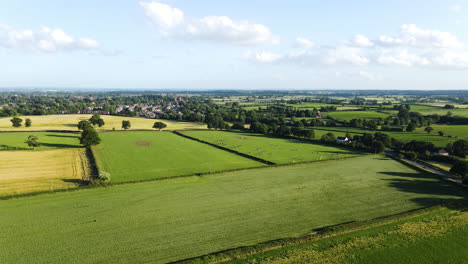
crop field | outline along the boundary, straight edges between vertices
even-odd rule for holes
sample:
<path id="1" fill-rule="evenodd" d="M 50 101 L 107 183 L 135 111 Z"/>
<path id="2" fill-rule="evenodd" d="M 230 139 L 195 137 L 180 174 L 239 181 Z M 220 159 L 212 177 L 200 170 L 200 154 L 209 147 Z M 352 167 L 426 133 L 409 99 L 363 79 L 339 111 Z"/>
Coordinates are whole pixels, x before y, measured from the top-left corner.
<path id="1" fill-rule="evenodd" d="M 429 175 L 417 172 L 398 162 L 378 156 L 365 156 L 351 159 L 271 168 L 265 168 L 151 182 L 120 185 L 107 188 L 88 189 L 72 192 L 51 194 L 0 201 L 0 255 L 5 263 L 31 263 L 46 259 L 48 263 L 78 262 L 82 263 L 127 262 L 141 262 L 164 263 L 246 245 L 251 245 L 270 240 L 307 234 L 316 228 L 352 221 L 365 220 L 468 197 L 466 190 Z"/>
<path id="2" fill-rule="evenodd" d="M 57 150 L 37 151 L 0 151 L 0 196 L 6 196 L 36 192 L 57 190 L 75 188 L 81 184 L 81 180 L 89 175 L 89 169 L 84 149 L 55 149 Z"/>
<path id="3" fill-rule="evenodd" d="M 26 148 L 30 148 L 25 142 L 29 135 L 33 135 L 38 137 L 38 142 L 42 145 L 34 149 L 36 150 L 41 150 L 61 148 L 77 148 L 82 147 L 79 143 L 79 134 L 70 133 L 40 132 L 35 132 L 5 133 L 1 132 L 0 135 L 0 149 L 2 149 L 2 145 L 13 147 Z"/>
<path id="4" fill-rule="evenodd" d="M 77 130 L 77 123 L 82 120 L 88 120 L 92 115 L 47 115 L 45 116 L 25 116 L 19 117 L 24 120 L 29 117 L 32 121 L 32 126 L 27 128 L 23 126 L 19 128 L 12 127 L 11 118 L 0 118 L 0 131 L 28 131 L 61 130 Z M 104 126 L 100 128 L 96 127 L 97 130 L 111 130 L 114 128 L 117 130 L 122 130 L 121 126 L 122 120 L 129 120 L 131 123 L 131 129 L 146 130 L 155 130 L 151 128 L 155 122 L 160 121 L 166 123 L 168 127 L 164 130 L 201 129 L 206 128 L 206 124 L 187 122 L 181 122 L 169 120 L 162 120 L 131 117 L 109 116 L 103 116 L 102 117 L 105 122 Z"/>
<path id="5" fill-rule="evenodd" d="M 468 256 L 468 252 L 465 247 L 468 243 L 468 208 L 466 204 L 447 207 L 437 207 L 387 219 L 372 221 L 356 227 L 344 227 L 339 231 L 317 236 L 313 242 L 304 243 L 300 241 L 294 245 L 283 247 L 236 260 L 226 263 L 272 263 L 276 264 L 299 263 L 321 264 L 326 263 L 348 263 L 353 264 L 370 263 L 413 263 L 417 264 L 424 263 L 455 263 L 464 264 Z"/>
<path id="6" fill-rule="evenodd" d="M 370 119 L 385 118 L 391 115 L 388 114 L 371 111 L 343 111 L 341 112 L 337 112 L 327 113 L 327 115 L 337 120 L 344 121 L 349 121 L 353 119 Z"/>
<path id="7" fill-rule="evenodd" d="M 439 130 L 440 131 L 443 131 L 445 136 L 453 136 L 463 138 L 467 138 L 468 140 L 468 125 L 431 125 L 431 126 L 434 130 L 433 129 L 432 134 L 437 134 Z M 415 131 L 422 133 L 427 133 L 425 132 L 424 132 L 424 128 L 419 128 Z"/>
<path id="8" fill-rule="evenodd" d="M 363 153 L 346 149 L 316 144 L 311 143 L 295 139 L 289 139 L 277 138 L 256 134 L 240 132 L 212 131 L 185 131 L 184 134 L 207 142 L 246 154 L 279 164 L 287 164 L 322 160 L 337 159 L 361 155 Z"/>
<path id="9" fill-rule="evenodd" d="M 99 146 L 95 148 L 96 157 L 101 169 L 111 174 L 111 178 L 113 183 L 125 182 L 129 182 L 195 174 L 215 172 L 237 169 L 264 166 L 264 164 L 218 149 L 214 147 L 179 136 L 169 132 L 107 132 L 101 134 L 102 142 Z"/>

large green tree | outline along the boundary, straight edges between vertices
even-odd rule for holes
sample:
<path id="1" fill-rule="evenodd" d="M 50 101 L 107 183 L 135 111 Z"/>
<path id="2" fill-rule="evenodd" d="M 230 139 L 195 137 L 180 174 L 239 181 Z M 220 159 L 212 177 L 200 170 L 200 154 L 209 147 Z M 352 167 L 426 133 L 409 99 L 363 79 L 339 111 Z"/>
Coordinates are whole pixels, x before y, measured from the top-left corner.
<path id="1" fill-rule="evenodd" d="M 123 120 L 122 123 L 122 128 L 125 130 L 129 129 L 131 126 L 131 122 L 128 120 Z"/>
<path id="2" fill-rule="evenodd" d="M 97 145 L 101 142 L 101 140 L 98 134 L 95 129 L 91 126 L 85 126 L 82 131 L 81 133 L 80 140 L 80 144 L 81 144 L 86 147 Z"/>
<path id="3" fill-rule="evenodd" d="M 167 127 L 167 125 L 165 123 L 161 122 L 155 122 L 153 126 L 153 128 L 158 129 L 160 132 L 161 130 L 162 129 L 163 129 Z"/>
<path id="4" fill-rule="evenodd" d="M 15 117 L 10 120 L 12 122 L 12 126 L 15 127 L 21 127 L 22 124 L 21 124 L 23 120 L 21 118 Z"/>
<path id="5" fill-rule="evenodd" d="M 30 135 L 25 142 L 29 147 L 33 147 L 33 149 L 34 149 L 39 146 L 40 146 L 40 143 L 38 141 L 38 137 L 33 135 Z"/>
<path id="6" fill-rule="evenodd" d="M 102 119 L 100 114 L 96 113 L 89 119 L 89 121 L 90 123 L 95 126 L 98 125 L 100 127 L 102 127 L 105 123 L 103 119 Z"/>

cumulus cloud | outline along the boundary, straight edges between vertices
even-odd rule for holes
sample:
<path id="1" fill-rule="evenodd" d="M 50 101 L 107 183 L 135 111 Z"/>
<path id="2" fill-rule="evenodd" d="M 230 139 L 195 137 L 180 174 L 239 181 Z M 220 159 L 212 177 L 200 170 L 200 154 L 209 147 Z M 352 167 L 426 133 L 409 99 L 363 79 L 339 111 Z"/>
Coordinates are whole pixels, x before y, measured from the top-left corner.
<path id="1" fill-rule="evenodd" d="M 388 46 L 409 46 L 423 48 L 458 48 L 462 46 L 461 41 L 454 35 L 448 32 L 446 32 L 435 30 L 422 29 L 413 24 L 405 24 L 401 26 L 400 35 L 396 37 L 391 37 L 383 35 L 379 39 L 381 45 Z"/>
<path id="2" fill-rule="evenodd" d="M 311 40 L 304 38 L 299 37 L 299 38 L 296 39 L 296 46 L 302 48 L 309 49 L 314 47 L 316 45 Z"/>
<path id="3" fill-rule="evenodd" d="M 146 15 L 154 22 L 164 36 L 182 39 L 211 41 L 240 46 L 250 46 L 264 44 L 275 44 L 279 43 L 279 38 L 273 35 L 268 27 L 248 20 L 236 21 L 226 16 L 208 16 L 200 18 L 196 18 L 186 17 L 181 10 L 159 2 L 139 2 Z"/>
<path id="4" fill-rule="evenodd" d="M 8 48 L 37 52 L 49 52 L 47 53 L 62 51 L 85 50 L 92 50 L 97 49 L 100 47 L 99 43 L 95 40 L 87 38 L 75 38 L 69 35 L 60 29 L 52 29 L 44 26 L 35 31 L 27 29 L 28 30 L 20 30 L 7 25 L 0 25 L 0 46 Z"/>
<path id="5" fill-rule="evenodd" d="M 401 26 L 399 34 L 395 36 L 382 35 L 376 39 L 372 40 L 363 35 L 357 35 L 353 38 L 349 40 L 344 40 L 333 46 L 314 46 L 308 47 L 303 45 L 303 50 L 299 51 L 292 51 L 281 54 L 276 52 L 274 56 L 264 51 L 258 54 L 251 54 L 248 59 L 255 62 L 273 64 L 288 64 L 307 67 L 325 66 L 346 65 L 356 66 L 379 65 L 391 67 L 416 67 L 450 69 L 468 69 L 468 51 L 466 45 L 459 40 L 456 36 L 448 32 L 420 28 L 415 25 L 410 24 Z"/>

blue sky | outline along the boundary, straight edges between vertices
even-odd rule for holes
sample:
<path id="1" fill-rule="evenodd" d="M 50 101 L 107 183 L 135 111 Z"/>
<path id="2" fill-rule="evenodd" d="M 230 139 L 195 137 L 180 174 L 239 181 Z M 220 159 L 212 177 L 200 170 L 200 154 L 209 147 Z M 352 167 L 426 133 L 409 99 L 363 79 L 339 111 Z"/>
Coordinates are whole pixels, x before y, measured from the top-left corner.
<path id="1" fill-rule="evenodd" d="M 153 89 L 468 89 L 468 1 L 306 1 L 279 1 L 253 0 L 249 1 L 181 0 L 147 1 L 125 0 L 106 1 L 28 0 L 0 0 L 0 87 L 69 87 L 107 89 L 118 88 Z"/>

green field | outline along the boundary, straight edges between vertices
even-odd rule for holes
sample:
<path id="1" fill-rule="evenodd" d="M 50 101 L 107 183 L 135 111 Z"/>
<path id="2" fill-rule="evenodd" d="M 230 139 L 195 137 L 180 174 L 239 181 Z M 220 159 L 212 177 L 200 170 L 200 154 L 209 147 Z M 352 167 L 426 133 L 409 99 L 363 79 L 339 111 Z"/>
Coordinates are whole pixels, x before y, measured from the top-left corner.
<path id="1" fill-rule="evenodd" d="M 436 114 L 441 115 L 445 115 L 449 112 L 452 112 L 453 116 L 468 117 L 468 108 L 452 109 L 437 108 L 433 108 L 431 109 L 426 109 L 416 111 L 419 112 L 424 115 L 431 115 Z"/>
<path id="2" fill-rule="evenodd" d="M 383 131 L 378 131 L 361 129 L 357 128 L 341 127 L 322 127 L 318 128 L 313 128 L 317 135 L 323 134 L 327 132 L 332 132 L 336 136 L 344 136 L 349 131 L 352 135 L 356 134 L 361 135 L 365 133 L 373 134 L 377 132 L 381 132 L 387 134 L 392 137 L 396 139 L 404 142 L 408 142 L 413 140 L 422 141 L 432 142 L 436 147 L 445 147 L 449 143 L 453 143 L 457 139 L 445 136 L 441 136 L 437 135 L 433 132 L 432 134 L 411 132 L 405 132 Z"/>
<path id="3" fill-rule="evenodd" d="M 265 166 L 264 164 L 191 140 L 182 137 L 169 132 L 108 132 L 106 133 L 101 133 L 102 143 L 95 148 L 96 157 L 101 170 L 109 172 L 113 183 L 124 182 L 129 182 L 195 174 L 200 173 L 205 173 L 244 168 Z"/>
<path id="4" fill-rule="evenodd" d="M 42 150 L 58 148 L 77 148 L 82 147 L 79 143 L 79 134 L 69 133 L 42 132 L 41 132 L 23 132 L 19 133 L 0 133 L 0 145 L 6 145 L 7 146 L 12 147 L 29 148 L 25 142 L 29 135 L 33 135 L 37 136 L 41 146 L 34 148 L 37 150 Z M 0 146 L 1 150 L 2 146 Z"/>
<path id="5" fill-rule="evenodd" d="M 322 160 L 337 159 L 360 155 L 363 153 L 347 149 L 340 148 L 312 143 L 295 139 L 288 139 L 271 137 L 262 135 L 242 132 L 210 131 L 185 131 L 183 133 L 189 136 L 246 154 L 279 164 L 287 164 Z"/>
<path id="6" fill-rule="evenodd" d="M 313 242 L 303 242 L 299 240 L 292 245 L 269 251 L 266 244 L 267 251 L 247 257 L 235 256 L 240 259 L 226 263 L 272 263 L 276 264 L 299 263 L 321 264 L 326 263 L 348 263 L 363 264 L 386 263 L 390 264 L 399 263 L 452 263 L 465 264 L 468 257 L 468 251 L 465 247 L 468 243 L 468 208 L 466 204 L 462 204 L 449 207 L 432 208 L 401 216 L 368 222 L 355 226 L 351 225 L 342 227 L 339 231 L 313 237 Z M 258 247 L 255 252 L 260 252 L 262 247 Z M 219 255 L 218 258 L 227 257 L 227 255 Z M 203 263 L 210 263 L 210 260 Z M 192 263 L 202 263 L 193 261 Z"/>
<path id="7" fill-rule="evenodd" d="M 454 136 L 462 138 L 468 138 L 468 125 L 431 125 L 431 126 L 434 130 L 433 129 L 432 134 L 437 134 L 439 130 L 440 131 L 443 131 L 445 136 Z M 424 128 L 419 128 L 415 131 L 422 133 L 427 133 L 425 132 L 424 132 Z"/>
<path id="8" fill-rule="evenodd" d="M 327 115 L 337 120 L 342 121 L 349 121 L 353 119 L 370 119 L 385 118 L 391 115 L 388 114 L 371 111 L 343 111 L 341 112 L 337 112 L 327 113 Z"/>
<path id="9" fill-rule="evenodd" d="M 366 156 L 350 159 L 272 168 L 266 168 L 152 182 L 120 185 L 106 188 L 89 189 L 65 193 L 59 193 L 0 201 L 0 255 L 3 263 L 103 263 L 107 262 L 162 263 L 198 256 L 230 248 L 309 233 L 315 228 L 346 222 L 370 219 L 467 197 L 467 192 L 444 181 L 415 171 L 398 162 L 378 156 Z"/>

